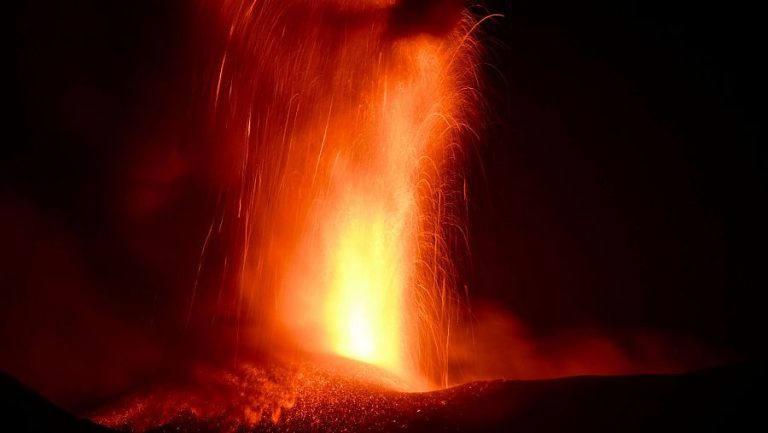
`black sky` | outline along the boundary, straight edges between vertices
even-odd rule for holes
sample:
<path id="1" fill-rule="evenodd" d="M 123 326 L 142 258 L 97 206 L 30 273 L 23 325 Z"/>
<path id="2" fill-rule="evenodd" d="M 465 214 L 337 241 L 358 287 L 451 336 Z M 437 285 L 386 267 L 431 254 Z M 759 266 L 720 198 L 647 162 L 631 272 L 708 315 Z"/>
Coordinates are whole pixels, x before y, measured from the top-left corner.
<path id="1" fill-rule="evenodd" d="M 540 331 L 582 323 L 604 328 L 658 329 L 699 336 L 750 354 L 765 353 L 759 338 L 764 327 L 760 294 L 766 283 L 764 272 L 765 213 L 762 208 L 765 192 L 762 106 L 765 70 L 759 55 L 763 31 L 748 3 L 710 4 L 703 2 L 549 2 L 515 1 L 502 8 L 507 16 L 488 30 L 494 36 L 487 70 L 489 109 L 496 121 L 480 143 L 479 162 L 474 168 L 472 228 L 476 286 L 502 301 Z"/>

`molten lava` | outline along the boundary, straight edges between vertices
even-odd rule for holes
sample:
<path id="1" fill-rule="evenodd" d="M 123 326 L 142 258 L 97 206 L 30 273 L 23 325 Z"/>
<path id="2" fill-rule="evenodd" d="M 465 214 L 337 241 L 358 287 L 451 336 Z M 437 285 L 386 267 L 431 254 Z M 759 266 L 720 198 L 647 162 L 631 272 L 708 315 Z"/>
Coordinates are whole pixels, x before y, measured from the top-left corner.
<path id="1" fill-rule="evenodd" d="M 447 13 L 427 14 L 444 23 L 419 25 L 407 8 L 412 3 L 423 9 L 428 2 L 290 0 L 281 3 L 202 0 L 217 16 L 228 37 L 211 72 L 215 133 L 234 160 L 226 170 L 224 204 L 210 232 L 233 226 L 243 254 L 223 266 L 236 271 L 239 290 L 232 308 L 241 323 L 251 316 L 271 317 L 277 332 L 303 350 L 340 355 L 379 366 L 401 377 L 417 390 L 445 384 L 449 329 L 453 322 L 457 300 L 451 254 L 462 246 L 464 201 L 463 182 L 458 163 L 475 92 L 472 82 L 471 16 Z"/>
<path id="2" fill-rule="evenodd" d="M 449 65 L 451 49 L 429 36 L 394 43 L 385 61 L 362 68 L 351 58 L 338 68 L 363 75 L 372 83 L 372 89 L 353 95 L 345 104 L 335 103 L 337 113 L 324 127 L 338 129 L 326 142 L 317 163 L 325 167 L 318 175 L 325 186 L 318 191 L 298 247 L 297 259 L 289 272 L 289 285 L 284 289 L 282 317 L 290 327 L 298 318 L 309 327 L 294 330 L 296 338 L 312 338 L 315 350 L 327 351 L 380 366 L 416 383 L 418 376 L 418 321 L 423 318 L 434 325 L 429 295 L 440 291 L 431 285 L 443 278 L 436 262 L 448 263 L 440 246 L 440 228 L 439 214 L 432 214 L 435 199 L 442 193 L 440 163 L 451 144 L 455 102 Z M 310 298 L 309 304 L 296 305 L 293 299 Z M 366 57 L 379 57 L 367 52 Z"/>
<path id="3" fill-rule="evenodd" d="M 386 215 L 370 216 L 363 215 L 350 217 L 338 240 L 336 251 L 330 252 L 331 275 L 324 301 L 324 322 L 332 350 L 341 355 L 375 364 L 397 371 L 402 369 L 400 340 L 402 333 L 403 292 L 405 284 L 402 277 L 404 265 L 396 249 L 400 243 L 397 234 L 388 234 Z"/>

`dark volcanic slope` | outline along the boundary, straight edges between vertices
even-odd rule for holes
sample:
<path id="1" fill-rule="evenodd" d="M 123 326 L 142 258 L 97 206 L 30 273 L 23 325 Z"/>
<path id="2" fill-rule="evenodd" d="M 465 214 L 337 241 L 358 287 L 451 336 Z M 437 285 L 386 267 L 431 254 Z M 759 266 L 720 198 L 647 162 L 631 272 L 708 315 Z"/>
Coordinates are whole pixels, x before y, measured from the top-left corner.
<path id="1" fill-rule="evenodd" d="M 207 432 L 230 431 L 259 432 L 392 431 L 415 432 L 554 432 L 765 431 L 764 397 L 757 392 L 766 389 L 765 365 L 739 365 L 680 375 L 652 375 L 601 377 L 578 377 L 541 381 L 502 381 L 478 382 L 432 393 L 405 393 L 389 391 L 355 377 L 340 378 L 320 369 L 304 366 L 279 372 L 248 367 L 216 376 L 215 384 L 197 384 L 197 388 L 161 389 L 135 396 L 102 412 L 97 418 L 122 430 L 145 429 L 157 432 Z M 24 414 L 40 414 L 23 420 L 47 419 L 46 423 L 35 423 L 34 429 L 40 431 L 94 431 L 93 427 L 66 416 L 51 405 L 35 399 L 22 398 L 17 405 Z M 3 396 L 31 395 L 12 382 L 3 380 Z M 290 370 L 291 380 L 283 375 Z M 294 385 L 294 392 L 285 392 Z"/>
<path id="2" fill-rule="evenodd" d="M 77 432 L 90 433 L 109 433 L 114 431 L 96 424 L 90 421 L 74 417 L 56 406 L 3 372 L 0 372 L 0 432 L 10 432 L 73 433 Z"/>

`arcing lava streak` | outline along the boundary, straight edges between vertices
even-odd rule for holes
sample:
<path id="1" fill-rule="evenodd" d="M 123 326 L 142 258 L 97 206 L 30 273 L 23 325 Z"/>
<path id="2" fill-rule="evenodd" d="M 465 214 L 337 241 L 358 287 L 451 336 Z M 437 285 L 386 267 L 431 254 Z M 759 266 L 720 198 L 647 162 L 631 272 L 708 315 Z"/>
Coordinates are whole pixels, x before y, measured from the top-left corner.
<path id="1" fill-rule="evenodd" d="M 475 21 L 458 7 L 445 9 L 443 2 L 412 2 L 332 0 L 202 0 L 204 12 L 212 14 L 226 34 L 215 67 L 211 67 L 211 103 L 216 139 L 229 162 L 221 209 L 212 232 L 229 225 L 239 234 L 237 257 L 228 257 L 224 267 L 237 275 L 238 292 L 231 307 L 240 321 L 270 322 L 267 340 L 288 340 L 304 350 L 334 354 L 371 363 L 397 374 L 417 390 L 445 384 L 450 330 L 457 310 L 456 273 L 450 257 L 464 246 L 465 187 L 461 171 L 462 141 L 473 132 L 468 126 L 477 94 L 473 71 L 474 42 L 470 36 Z"/>

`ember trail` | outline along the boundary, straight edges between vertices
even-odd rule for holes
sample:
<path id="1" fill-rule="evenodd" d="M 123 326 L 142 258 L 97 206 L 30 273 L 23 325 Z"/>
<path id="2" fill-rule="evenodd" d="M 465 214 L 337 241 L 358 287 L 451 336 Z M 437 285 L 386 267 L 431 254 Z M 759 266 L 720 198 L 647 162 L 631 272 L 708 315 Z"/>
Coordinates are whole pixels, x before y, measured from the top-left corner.
<path id="1" fill-rule="evenodd" d="M 216 220 L 211 223 L 211 237 L 229 230 L 235 240 L 223 268 L 234 275 L 237 288 L 231 304 L 222 305 L 217 314 L 235 312 L 237 323 L 258 329 L 252 335 L 237 331 L 238 345 L 248 344 L 248 338 L 267 346 L 287 346 L 304 351 L 333 354 L 374 364 L 398 376 L 413 390 L 439 387 L 447 383 L 446 351 L 458 301 L 451 252 L 463 243 L 465 198 L 460 167 L 463 138 L 471 131 L 467 125 L 476 93 L 473 83 L 473 18 L 456 3 L 392 1 L 280 1 L 201 0 L 204 13 L 213 15 L 224 39 L 210 71 L 210 111 L 217 141 L 223 150 L 222 164 L 226 188 Z"/>

